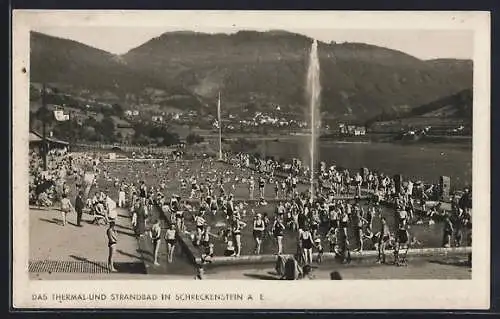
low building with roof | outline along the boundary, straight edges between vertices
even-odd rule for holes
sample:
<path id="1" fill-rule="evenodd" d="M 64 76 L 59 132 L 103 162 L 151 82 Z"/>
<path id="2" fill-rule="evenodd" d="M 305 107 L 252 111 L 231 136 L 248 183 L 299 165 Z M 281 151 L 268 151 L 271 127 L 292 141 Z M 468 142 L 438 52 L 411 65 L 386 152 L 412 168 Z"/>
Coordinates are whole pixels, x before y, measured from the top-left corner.
<path id="1" fill-rule="evenodd" d="M 43 136 L 37 132 L 35 131 L 30 131 L 29 134 L 29 147 L 30 151 L 33 151 L 40 152 L 41 148 L 43 144 Z M 48 147 L 49 150 L 54 149 L 62 149 L 70 147 L 68 142 L 57 139 L 51 136 L 46 136 L 46 140 Z"/>

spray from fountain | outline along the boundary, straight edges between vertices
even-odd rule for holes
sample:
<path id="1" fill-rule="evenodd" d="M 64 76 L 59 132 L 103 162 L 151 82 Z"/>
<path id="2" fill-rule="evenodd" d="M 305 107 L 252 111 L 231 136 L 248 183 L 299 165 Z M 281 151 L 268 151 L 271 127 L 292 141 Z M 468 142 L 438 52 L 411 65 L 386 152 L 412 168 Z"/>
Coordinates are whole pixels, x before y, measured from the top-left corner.
<path id="1" fill-rule="evenodd" d="M 307 77 L 307 91 L 310 107 L 309 111 L 311 131 L 309 147 L 310 163 L 310 188 L 311 196 L 314 197 L 314 189 L 315 191 L 314 182 L 315 166 L 317 159 L 317 132 L 320 127 L 320 116 L 319 112 L 320 100 L 320 93 L 321 89 L 320 82 L 320 68 L 317 50 L 317 41 L 314 39 L 309 56 L 309 63 Z"/>

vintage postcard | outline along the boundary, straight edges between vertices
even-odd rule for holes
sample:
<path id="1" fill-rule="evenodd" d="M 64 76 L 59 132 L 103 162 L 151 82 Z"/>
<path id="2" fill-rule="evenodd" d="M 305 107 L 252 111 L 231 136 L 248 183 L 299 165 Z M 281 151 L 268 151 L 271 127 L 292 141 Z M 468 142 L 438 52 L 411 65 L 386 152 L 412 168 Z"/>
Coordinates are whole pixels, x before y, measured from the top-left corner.
<path id="1" fill-rule="evenodd" d="M 13 15 L 13 257 L 13 305 L 17 308 L 112 308 L 355 309 L 486 309 L 490 304 L 490 13 L 476 12 L 125 11 L 14 10 Z"/>

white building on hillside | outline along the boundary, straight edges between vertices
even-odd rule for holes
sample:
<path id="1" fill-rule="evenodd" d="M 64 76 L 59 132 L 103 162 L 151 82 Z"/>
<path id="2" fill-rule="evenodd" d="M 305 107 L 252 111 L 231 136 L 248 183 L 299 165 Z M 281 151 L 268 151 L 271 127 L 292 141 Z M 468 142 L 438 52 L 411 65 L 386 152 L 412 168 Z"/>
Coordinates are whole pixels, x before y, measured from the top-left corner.
<path id="1" fill-rule="evenodd" d="M 153 115 L 152 117 L 152 121 L 155 122 L 163 122 L 163 116 L 159 115 Z"/>

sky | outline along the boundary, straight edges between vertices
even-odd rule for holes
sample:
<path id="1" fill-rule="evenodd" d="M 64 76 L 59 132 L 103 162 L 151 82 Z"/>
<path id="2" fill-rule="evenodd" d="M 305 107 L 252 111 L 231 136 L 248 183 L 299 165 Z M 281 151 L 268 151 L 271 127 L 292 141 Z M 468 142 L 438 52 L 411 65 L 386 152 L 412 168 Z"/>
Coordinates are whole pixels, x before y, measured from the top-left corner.
<path id="1" fill-rule="evenodd" d="M 334 41 L 338 42 L 358 42 L 381 46 L 401 51 L 424 60 L 429 59 L 444 58 L 473 59 L 473 31 L 461 30 L 370 30 L 338 29 L 284 29 L 288 31 L 298 33 L 326 42 Z M 209 33 L 231 33 L 239 31 L 238 29 L 218 29 L 212 28 L 194 29 L 175 29 L 164 27 L 108 27 L 98 26 L 92 27 L 86 26 L 82 27 L 66 26 L 64 27 L 37 27 L 32 30 L 54 36 L 73 40 L 116 54 L 122 54 L 166 32 L 185 30 Z"/>

